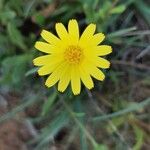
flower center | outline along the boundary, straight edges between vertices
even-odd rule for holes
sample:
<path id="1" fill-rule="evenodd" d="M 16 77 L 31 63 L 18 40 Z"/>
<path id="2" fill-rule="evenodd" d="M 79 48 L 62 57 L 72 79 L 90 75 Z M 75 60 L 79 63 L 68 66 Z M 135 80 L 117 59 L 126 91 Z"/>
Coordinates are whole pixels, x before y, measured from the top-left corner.
<path id="1" fill-rule="evenodd" d="M 81 60 L 83 56 L 83 50 L 78 46 L 71 45 L 65 50 L 64 55 L 64 57 L 67 62 L 71 64 L 76 64 L 80 63 Z"/>

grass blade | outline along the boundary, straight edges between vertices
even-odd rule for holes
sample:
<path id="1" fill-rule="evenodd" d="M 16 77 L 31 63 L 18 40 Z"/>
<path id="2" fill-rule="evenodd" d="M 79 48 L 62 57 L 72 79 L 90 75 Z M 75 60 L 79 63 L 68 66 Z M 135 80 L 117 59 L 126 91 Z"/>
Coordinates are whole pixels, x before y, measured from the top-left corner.
<path id="1" fill-rule="evenodd" d="M 148 98 L 142 102 L 135 104 L 130 105 L 128 108 L 115 112 L 110 114 L 101 116 L 95 117 L 91 120 L 95 121 L 100 121 L 109 119 L 123 115 L 124 115 L 128 113 L 136 111 L 146 106 L 150 105 L 150 98 Z"/>

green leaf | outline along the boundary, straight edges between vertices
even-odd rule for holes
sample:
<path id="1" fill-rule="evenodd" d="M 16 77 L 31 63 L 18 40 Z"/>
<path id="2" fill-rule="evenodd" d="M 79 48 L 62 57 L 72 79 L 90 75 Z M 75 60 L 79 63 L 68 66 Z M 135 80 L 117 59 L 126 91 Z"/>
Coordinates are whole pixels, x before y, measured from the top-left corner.
<path id="1" fill-rule="evenodd" d="M 49 97 L 46 102 L 45 102 L 43 106 L 41 115 L 43 116 L 47 114 L 50 110 L 53 104 L 57 97 L 57 92 L 55 92 L 50 96 Z"/>
<path id="2" fill-rule="evenodd" d="M 4 4 L 4 0 L 0 0 L 0 11 L 2 9 Z"/>
<path id="3" fill-rule="evenodd" d="M 107 150 L 109 149 L 105 146 L 107 145 L 99 144 L 93 149 L 96 150 Z"/>
<path id="4" fill-rule="evenodd" d="M 78 117 L 84 117 L 85 115 L 85 113 L 83 112 L 78 113 L 74 112 L 75 116 Z"/>
<path id="5" fill-rule="evenodd" d="M 81 146 L 81 150 L 88 150 L 88 145 L 87 138 L 83 131 L 81 129 L 80 132 L 80 140 Z"/>
<path id="6" fill-rule="evenodd" d="M 22 14 L 23 9 L 21 8 L 23 8 L 25 4 L 22 5 L 23 2 L 19 0 L 9 0 L 9 3 L 8 1 L 7 5 L 10 9 L 15 10 L 16 14 L 17 12 L 17 17 L 21 16 Z"/>
<path id="7" fill-rule="evenodd" d="M 31 69 L 28 71 L 27 71 L 25 75 L 26 77 L 35 73 L 36 73 L 39 68 L 40 67 L 36 67 L 32 69 Z"/>
<path id="8" fill-rule="evenodd" d="M 0 12 L 0 21 L 3 22 L 1 23 L 6 25 L 9 21 L 11 21 L 16 17 L 16 13 L 15 12 L 11 10 L 6 10 L 8 11 L 4 11 Z"/>
<path id="9" fill-rule="evenodd" d="M 102 20 L 105 20 L 107 15 L 107 13 L 110 9 L 112 5 L 113 4 L 109 1 L 105 1 L 101 7 L 100 7 L 98 12 L 99 16 Z"/>
<path id="10" fill-rule="evenodd" d="M 7 57 L 2 61 L 1 69 L 2 71 L 2 79 L 1 77 L 0 82 L 4 84 L 10 86 L 8 87 L 15 86 L 15 88 L 19 88 L 20 89 L 22 85 L 23 86 L 22 82 L 24 78 L 25 80 L 25 71 L 26 73 L 28 63 L 31 61 L 32 57 L 31 55 L 24 54 L 22 55 Z"/>
<path id="11" fill-rule="evenodd" d="M 15 25 L 11 22 L 12 23 L 8 23 L 7 27 L 7 31 L 10 39 L 12 43 L 24 50 L 26 49 L 26 48 L 23 37 Z"/>
<path id="12" fill-rule="evenodd" d="M 50 124 L 45 127 L 42 131 L 41 134 L 38 135 L 35 139 L 30 142 L 30 143 L 34 143 L 37 142 L 38 144 L 36 148 L 34 149 L 39 150 L 41 150 L 41 147 L 46 144 L 52 142 L 54 137 L 60 130 L 62 128 L 68 123 L 68 120 L 69 118 L 66 112 L 64 111 L 59 114 L 61 115 L 59 115 L 52 120 Z"/>
<path id="13" fill-rule="evenodd" d="M 123 13 L 126 9 L 126 6 L 122 4 L 122 5 L 117 6 L 112 9 L 110 13 L 113 14 L 119 14 Z"/>
<path id="14" fill-rule="evenodd" d="M 40 13 L 36 13 L 34 16 L 35 22 L 36 23 L 42 26 L 43 24 L 44 26 L 45 21 L 45 17 L 41 14 Z"/>
<path id="15" fill-rule="evenodd" d="M 144 137 L 144 133 L 142 129 L 135 125 L 134 127 L 133 125 L 133 127 L 135 134 L 136 138 L 136 142 L 133 148 L 133 150 L 141 150 L 141 148 L 143 144 Z"/>

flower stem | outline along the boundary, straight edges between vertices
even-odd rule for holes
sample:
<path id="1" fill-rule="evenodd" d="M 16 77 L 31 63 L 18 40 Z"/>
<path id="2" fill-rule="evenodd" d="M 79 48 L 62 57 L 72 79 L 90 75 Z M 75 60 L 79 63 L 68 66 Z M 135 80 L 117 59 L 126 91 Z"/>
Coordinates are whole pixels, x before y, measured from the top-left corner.
<path id="1" fill-rule="evenodd" d="M 89 133 L 88 129 L 87 131 L 83 124 L 79 121 L 75 115 L 75 114 L 69 106 L 63 99 L 62 97 L 61 100 L 64 106 L 69 113 L 72 118 L 73 118 L 76 123 L 85 134 L 86 136 L 91 142 L 93 146 L 93 147 L 97 147 L 98 144 L 97 143 L 90 133 Z"/>

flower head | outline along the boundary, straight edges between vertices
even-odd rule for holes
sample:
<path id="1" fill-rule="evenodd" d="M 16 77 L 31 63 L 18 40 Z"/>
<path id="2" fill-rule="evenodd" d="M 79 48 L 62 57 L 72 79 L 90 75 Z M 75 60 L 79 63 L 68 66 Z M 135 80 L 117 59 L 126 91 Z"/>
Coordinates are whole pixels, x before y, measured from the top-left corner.
<path id="1" fill-rule="evenodd" d="M 45 75 L 49 75 L 45 83 L 47 87 L 51 87 L 58 82 L 58 90 L 63 93 L 68 86 L 71 81 L 71 86 L 72 90 L 75 95 L 79 94 L 81 90 L 81 80 L 88 89 L 92 89 L 94 86 L 93 81 L 91 77 L 93 77 L 98 80 L 103 81 L 105 77 L 104 73 L 98 68 L 109 68 L 110 62 L 104 58 L 100 57 L 108 54 L 112 52 L 111 46 L 103 45 L 99 45 L 105 38 L 104 34 L 100 33 L 95 34 L 96 26 L 95 24 L 88 25 L 80 37 L 79 33 L 79 29 L 78 24 L 76 20 L 73 19 L 68 22 L 68 32 L 62 23 L 56 23 L 56 31 L 59 37 L 57 37 L 50 32 L 43 30 L 41 33 L 42 38 L 47 42 L 36 41 L 35 48 L 42 52 L 46 53 L 46 55 L 37 58 L 33 60 L 35 66 L 39 66 L 38 74 L 41 76 Z"/>

